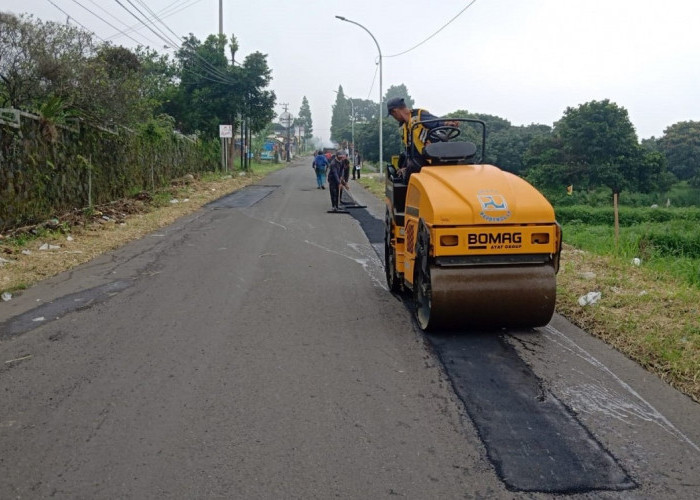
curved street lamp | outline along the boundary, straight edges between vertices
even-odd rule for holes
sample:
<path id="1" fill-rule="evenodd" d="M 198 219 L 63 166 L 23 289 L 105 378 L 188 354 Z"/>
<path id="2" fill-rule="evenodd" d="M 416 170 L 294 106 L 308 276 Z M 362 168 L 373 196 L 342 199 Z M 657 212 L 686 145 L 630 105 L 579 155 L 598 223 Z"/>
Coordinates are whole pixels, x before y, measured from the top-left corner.
<path id="1" fill-rule="evenodd" d="M 335 17 L 342 21 L 348 22 L 358 26 L 368 33 L 376 44 L 379 54 L 379 169 L 380 175 L 383 174 L 383 132 L 382 128 L 383 120 L 383 105 L 382 101 L 383 97 L 382 82 L 382 56 L 381 49 L 374 35 L 365 27 L 361 24 L 341 16 L 336 15 Z"/>

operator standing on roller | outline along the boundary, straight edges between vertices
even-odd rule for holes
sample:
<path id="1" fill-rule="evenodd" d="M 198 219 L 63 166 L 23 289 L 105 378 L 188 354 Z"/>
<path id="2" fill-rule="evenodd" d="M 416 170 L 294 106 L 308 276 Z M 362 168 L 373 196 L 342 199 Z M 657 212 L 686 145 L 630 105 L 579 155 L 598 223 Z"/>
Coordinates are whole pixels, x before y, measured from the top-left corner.
<path id="1" fill-rule="evenodd" d="M 397 177 L 405 183 L 412 173 L 419 172 L 422 167 L 428 163 L 424 155 L 424 147 L 430 143 L 428 136 L 431 129 L 443 126 L 459 126 L 459 122 L 447 121 L 437 121 L 430 123 L 426 123 L 413 127 L 418 122 L 430 120 L 439 120 L 439 118 L 422 109 L 408 109 L 403 98 L 395 97 L 387 101 L 388 114 L 398 121 L 401 127 L 402 141 L 406 148 L 406 160 L 397 173 Z"/>

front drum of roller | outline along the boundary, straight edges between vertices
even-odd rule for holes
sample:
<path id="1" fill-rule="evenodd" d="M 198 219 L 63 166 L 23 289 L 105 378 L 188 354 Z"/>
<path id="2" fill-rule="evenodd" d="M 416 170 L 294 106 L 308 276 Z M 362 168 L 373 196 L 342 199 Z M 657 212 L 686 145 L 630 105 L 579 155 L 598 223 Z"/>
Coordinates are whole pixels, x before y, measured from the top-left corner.
<path id="1" fill-rule="evenodd" d="M 556 284 L 554 268 L 549 265 L 513 265 L 496 267 L 446 267 L 430 266 L 430 312 L 429 329 L 450 329 L 474 327 L 497 328 L 503 327 L 520 328 L 543 326 L 549 323 L 554 312 L 556 293 Z"/>

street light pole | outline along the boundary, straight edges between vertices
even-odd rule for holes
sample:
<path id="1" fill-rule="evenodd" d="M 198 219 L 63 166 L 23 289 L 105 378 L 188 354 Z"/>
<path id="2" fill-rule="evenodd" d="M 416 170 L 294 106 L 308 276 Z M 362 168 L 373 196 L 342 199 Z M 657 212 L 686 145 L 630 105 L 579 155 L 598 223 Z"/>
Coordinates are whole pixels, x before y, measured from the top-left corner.
<path id="1" fill-rule="evenodd" d="M 379 169 L 380 175 L 383 174 L 383 132 L 382 128 L 383 122 L 383 104 L 382 102 L 383 98 L 382 79 L 382 56 L 381 49 L 374 35 L 364 26 L 356 22 L 341 16 L 336 15 L 335 17 L 342 21 L 348 22 L 358 26 L 368 33 L 376 44 L 379 54 Z"/>

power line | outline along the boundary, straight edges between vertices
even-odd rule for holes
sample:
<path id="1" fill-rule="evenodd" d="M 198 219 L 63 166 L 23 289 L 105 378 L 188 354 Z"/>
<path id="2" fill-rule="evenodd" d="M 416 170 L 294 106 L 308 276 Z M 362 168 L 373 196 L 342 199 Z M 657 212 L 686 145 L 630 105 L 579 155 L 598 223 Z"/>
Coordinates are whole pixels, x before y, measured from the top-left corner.
<path id="1" fill-rule="evenodd" d="M 48 2 L 60 11 L 65 15 L 66 15 L 68 19 L 72 19 L 87 32 L 92 34 L 99 39 L 104 42 L 105 42 L 105 40 L 88 28 L 79 22 L 69 14 L 62 9 L 51 0 L 47 0 Z"/>
<path id="2" fill-rule="evenodd" d="M 144 18 L 140 20 L 137 16 L 127 9 L 135 18 L 142 22 L 142 24 L 155 34 L 159 38 L 165 42 L 174 45 L 179 45 L 169 38 L 162 30 L 158 28 L 154 22 L 150 19 L 137 7 L 134 4 L 131 0 L 126 0 Z M 146 21 L 150 22 L 154 29 L 152 29 L 149 27 L 143 19 L 145 19 Z M 116 0 L 118 4 L 126 9 L 126 7 L 118 0 Z"/>
<path id="3" fill-rule="evenodd" d="M 379 64 L 376 64 L 375 72 L 374 74 L 368 95 L 367 99 L 369 99 L 372 92 L 373 88 L 375 82 L 379 67 Z"/>
<path id="4" fill-rule="evenodd" d="M 456 15 L 452 18 L 444 25 L 431 35 L 416 45 L 402 52 L 382 57 L 387 58 L 397 57 L 405 54 L 415 49 L 428 41 L 435 36 L 450 24 L 476 2 L 476 0 L 473 0 Z"/>
<path id="5" fill-rule="evenodd" d="M 176 1 L 163 8 L 159 13 L 163 18 L 169 17 L 174 14 L 192 6 L 201 1 L 202 0 L 176 0 Z M 142 26 L 141 22 L 131 25 L 125 32 L 138 32 L 138 28 Z M 109 36 L 108 39 L 113 38 L 119 34 L 117 33 Z M 184 4 L 188 1 L 192 1 L 187 5 Z M 175 5 L 179 3 L 181 5 Z"/>
<path id="6" fill-rule="evenodd" d="M 146 3 L 140 0 L 135 0 L 139 3 L 151 14 L 152 18 L 156 20 L 172 34 L 179 39 L 181 37 L 176 33 L 154 12 L 150 9 Z M 225 73 L 205 59 L 200 57 L 199 55 L 195 53 L 210 70 L 222 78 L 227 79 L 230 76 Z M 130 4 L 132 1 L 128 0 Z"/>
<path id="7" fill-rule="evenodd" d="M 231 84 L 236 83 L 231 80 L 227 74 L 215 67 L 195 50 L 192 50 L 192 54 L 203 62 L 198 63 L 194 60 L 194 64 L 199 66 L 200 70 L 204 71 L 208 76 L 201 75 L 189 69 L 191 73 L 212 81 L 224 84 Z M 153 26 L 152 28 L 142 19 L 135 14 L 119 0 L 115 0 L 119 5 L 160 39 L 170 46 L 180 49 L 181 45 L 171 39 L 160 29 L 156 26 L 152 19 L 148 20 Z M 126 1 L 133 7 L 145 18 L 147 18 L 144 13 L 129 0 Z M 173 31 L 168 28 L 169 31 Z"/>
<path id="8" fill-rule="evenodd" d="M 126 31 L 115 26 L 109 23 L 103 19 L 99 16 L 88 9 L 86 10 L 100 19 L 111 27 L 115 29 L 122 35 L 140 44 L 130 36 L 129 37 L 129 32 L 135 30 L 130 30 L 129 26 L 126 23 L 99 4 L 93 0 L 87 0 L 92 4 L 104 12 L 116 21 L 123 24 L 127 28 Z M 135 34 L 141 37 L 147 41 L 152 44 L 158 44 L 141 33 L 136 32 Z"/>
<path id="9" fill-rule="evenodd" d="M 111 27 L 120 31 L 122 31 L 109 22 L 82 4 L 77 0 L 73 0 L 73 2 L 87 11 L 91 14 L 99 19 L 103 22 Z M 126 34 L 124 35 L 136 43 L 140 45 L 140 42 L 132 37 Z M 104 41 L 106 40 L 101 39 Z"/>

